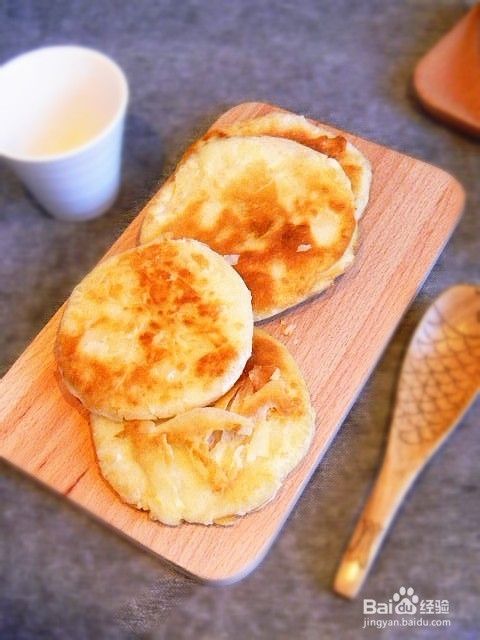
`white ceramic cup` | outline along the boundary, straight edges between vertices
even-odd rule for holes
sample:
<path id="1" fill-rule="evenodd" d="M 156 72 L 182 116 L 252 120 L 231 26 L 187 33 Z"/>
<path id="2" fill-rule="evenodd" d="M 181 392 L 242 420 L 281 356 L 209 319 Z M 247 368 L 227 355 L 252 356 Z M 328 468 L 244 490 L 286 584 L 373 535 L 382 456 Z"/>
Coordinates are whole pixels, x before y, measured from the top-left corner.
<path id="1" fill-rule="evenodd" d="M 37 49 L 19 56 L 0 66 L 0 154 L 42 206 L 56 218 L 75 221 L 91 219 L 104 213 L 114 202 L 119 190 L 123 131 L 128 97 L 128 85 L 125 75 L 115 62 L 101 52 L 78 46 L 54 46 Z"/>

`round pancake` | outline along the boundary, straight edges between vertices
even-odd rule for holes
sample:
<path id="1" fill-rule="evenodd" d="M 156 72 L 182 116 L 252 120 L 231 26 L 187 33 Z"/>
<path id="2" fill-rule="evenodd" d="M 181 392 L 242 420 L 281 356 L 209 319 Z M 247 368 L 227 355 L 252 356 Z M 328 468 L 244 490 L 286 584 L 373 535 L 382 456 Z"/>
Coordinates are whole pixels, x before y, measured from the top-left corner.
<path id="1" fill-rule="evenodd" d="M 147 205 L 139 242 L 148 242 L 162 235 L 173 237 L 193 237 L 206 243 L 225 256 L 243 278 L 252 293 L 255 319 L 264 319 L 300 302 L 324 289 L 324 273 L 333 268 L 349 248 L 356 229 L 354 198 L 349 180 L 336 160 L 291 140 L 264 136 L 216 138 L 201 144 L 182 161 L 173 176 Z"/>
<path id="2" fill-rule="evenodd" d="M 178 525 L 183 521 L 205 524 L 231 524 L 235 518 L 260 507 L 273 498 L 287 476 L 297 465 L 308 450 L 314 431 L 314 413 L 304 381 L 293 359 L 284 346 L 263 331 L 255 330 L 252 355 L 240 379 L 229 392 L 211 407 L 195 409 L 164 422 L 144 421 L 114 422 L 95 415 L 91 416 L 93 439 L 102 474 L 123 500 L 136 507 L 150 512 L 150 517 L 169 525 Z"/>
<path id="3" fill-rule="evenodd" d="M 242 280 L 224 259 L 205 245 L 194 240 L 164 240 L 127 251 L 103 261 L 75 288 L 68 302 L 60 325 L 56 343 L 56 357 L 67 387 L 89 410 L 114 419 L 148 419 L 169 417 L 194 407 L 207 405 L 226 392 L 240 375 L 251 352 L 253 321 L 250 293 Z"/>
<path id="4" fill-rule="evenodd" d="M 214 127 L 203 139 L 207 140 L 219 136 L 259 136 L 266 135 L 290 139 L 307 146 L 337 160 L 344 170 L 350 180 L 355 200 L 356 210 L 355 214 L 358 221 L 362 215 L 368 202 L 372 175 L 370 163 L 364 155 L 351 143 L 342 136 L 336 135 L 329 131 L 296 114 L 274 112 L 267 115 L 225 126 Z"/>

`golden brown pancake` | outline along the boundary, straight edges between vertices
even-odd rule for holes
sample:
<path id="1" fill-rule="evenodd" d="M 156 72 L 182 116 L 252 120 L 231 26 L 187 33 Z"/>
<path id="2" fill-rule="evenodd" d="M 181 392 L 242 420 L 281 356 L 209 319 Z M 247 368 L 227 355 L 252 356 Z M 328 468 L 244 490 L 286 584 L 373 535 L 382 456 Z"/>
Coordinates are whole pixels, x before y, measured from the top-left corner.
<path id="1" fill-rule="evenodd" d="M 333 280 L 325 275 L 334 271 L 346 252 L 350 250 L 356 229 L 354 198 L 349 180 L 337 161 L 292 140 L 263 136 L 216 138 L 203 143 L 185 157 L 172 177 L 147 205 L 140 235 L 140 242 L 148 242 L 161 236 L 197 238 L 225 256 L 243 278 L 252 293 L 255 319 L 264 319 L 300 302 L 324 289 Z"/>
<path id="2" fill-rule="evenodd" d="M 305 384 L 295 362 L 284 346 L 263 331 L 255 330 L 252 355 L 241 377 L 229 392 L 211 407 L 194 409 L 167 421 L 135 421 L 118 423 L 95 415 L 91 416 L 92 431 L 99 464 L 103 475 L 124 501 L 149 512 L 151 518 L 170 525 L 177 525 L 184 521 L 205 524 L 231 524 L 235 518 L 260 507 L 273 498 L 287 476 L 297 465 L 309 448 L 314 429 L 314 414 Z"/>
<path id="3" fill-rule="evenodd" d="M 344 170 L 350 180 L 355 200 L 357 220 L 361 217 L 368 202 L 372 174 L 370 164 L 365 156 L 351 143 L 346 140 L 344 136 L 337 135 L 299 115 L 287 113 L 275 112 L 252 119 L 238 122 L 228 126 L 216 126 L 206 134 L 203 140 L 207 140 L 215 137 L 234 136 L 258 136 L 265 135 L 291 139 L 337 160 Z"/>
<path id="4" fill-rule="evenodd" d="M 251 352 L 253 321 L 250 292 L 236 272 L 217 254 L 205 245 L 193 240 L 164 240 L 127 251 L 103 261 L 75 288 L 67 304 L 59 329 L 56 345 L 57 361 L 67 387 L 91 411 L 116 420 L 166 418 L 194 407 L 207 405 L 226 392 L 240 375 Z"/>

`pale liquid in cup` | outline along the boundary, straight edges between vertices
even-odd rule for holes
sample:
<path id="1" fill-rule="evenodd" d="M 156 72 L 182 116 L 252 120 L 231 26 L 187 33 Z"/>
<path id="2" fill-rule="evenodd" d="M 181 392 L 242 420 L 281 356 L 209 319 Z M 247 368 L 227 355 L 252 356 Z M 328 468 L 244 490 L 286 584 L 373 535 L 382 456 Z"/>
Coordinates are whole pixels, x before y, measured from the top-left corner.
<path id="1" fill-rule="evenodd" d="M 38 116 L 39 124 L 36 126 L 25 127 L 25 135 L 18 134 L 15 143 L 16 153 L 34 157 L 41 157 L 66 153 L 87 143 L 101 132 L 106 122 L 106 109 L 102 109 L 102 103 L 95 109 L 91 106 L 86 106 L 91 102 L 85 94 L 85 90 L 79 90 L 77 94 L 68 96 L 58 95 L 54 104 L 40 105 Z M 101 95 L 101 86 L 98 91 Z"/>
<path id="2" fill-rule="evenodd" d="M 44 125 L 44 129 L 35 136 L 25 141 L 25 144 L 21 146 L 21 153 L 34 157 L 39 157 L 56 154 L 66 153 L 88 142 L 97 133 L 97 128 L 94 122 L 90 119 L 81 115 L 72 116 L 71 108 L 67 107 L 64 112 L 56 115 L 56 118 L 49 123 Z"/>
<path id="3" fill-rule="evenodd" d="M 121 149 L 124 117 L 128 98 L 128 86 L 124 75 L 115 63 L 99 52 L 75 46 L 45 47 L 20 56 L 0 67 L 0 142 L 0 153 L 44 208 L 57 217 L 72 220 L 88 219 L 99 215 L 110 207 L 119 189 Z"/>

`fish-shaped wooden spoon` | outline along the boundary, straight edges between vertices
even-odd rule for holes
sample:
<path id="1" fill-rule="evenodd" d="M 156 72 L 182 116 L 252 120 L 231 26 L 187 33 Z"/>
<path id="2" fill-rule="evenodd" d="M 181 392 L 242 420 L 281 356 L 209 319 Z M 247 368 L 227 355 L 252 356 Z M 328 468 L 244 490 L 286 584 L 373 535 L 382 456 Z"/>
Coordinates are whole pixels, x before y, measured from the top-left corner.
<path id="1" fill-rule="evenodd" d="M 480 287 L 471 285 L 457 285 L 444 292 L 427 311 L 413 337 L 402 367 L 389 439 L 384 461 L 375 485 L 344 554 L 335 578 L 334 591 L 348 598 L 356 597 L 378 552 L 383 539 L 406 493 L 422 469 L 456 426 L 478 393 L 480 386 Z"/>

